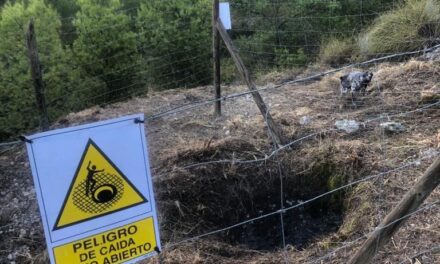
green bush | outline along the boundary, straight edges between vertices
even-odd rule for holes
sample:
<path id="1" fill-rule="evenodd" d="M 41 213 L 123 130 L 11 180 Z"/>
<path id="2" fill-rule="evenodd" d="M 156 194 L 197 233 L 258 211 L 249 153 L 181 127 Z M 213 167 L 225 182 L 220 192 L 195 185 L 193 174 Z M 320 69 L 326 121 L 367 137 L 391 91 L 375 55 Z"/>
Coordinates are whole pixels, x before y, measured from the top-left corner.
<path id="1" fill-rule="evenodd" d="M 384 53 L 390 53 L 417 50 L 430 45 L 440 37 L 440 0 L 406 0 L 399 7 L 380 16 L 366 31 L 359 39 L 359 45 L 362 54 L 369 56 Z"/>
<path id="2" fill-rule="evenodd" d="M 226 84 L 231 84 L 237 81 L 241 78 L 234 62 L 232 58 L 222 58 L 220 62 L 221 64 L 221 83 Z"/>
<path id="3" fill-rule="evenodd" d="M 353 38 L 348 38 L 342 39 L 332 38 L 321 45 L 320 51 L 318 59 L 320 63 L 328 65 L 335 66 L 341 65 L 346 63 L 350 63 L 359 52 L 359 48 L 358 48 L 357 44 Z"/>
<path id="4" fill-rule="evenodd" d="M 84 84 L 78 71 L 70 66 L 71 56 L 70 51 L 63 48 L 58 32 L 61 26 L 61 22 L 57 13 L 51 6 L 47 6 L 43 0 L 34 0 L 25 5 L 21 0 L 13 4 L 8 3 L 1 9 L 0 24 L 0 104 L 0 140 L 14 136 L 38 125 L 38 116 L 36 112 L 34 89 L 31 82 L 29 62 L 24 36 L 30 19 L 34 18 L 35 31 L 45 90 L 46 101 L 48 105 L 49 119 L 52 120 L 74 106 L 84 94 L 72 94 L 74 88 L 80 87 Z"/>
<path id="5" fill-rule="evenodd" d="M 300 48 L 295 51 L 297 52 L 291 52 L 290 53 L 288 49 L 283 48 L 277 49 L 276 47 L 275 51 L 276 57 L 276 63 L 279 69 L 280 68 L 300 68 L 305 67 L 308 61 L 308 57 L 305 53 L 303 48 Z"/>
<path id="6" fill-rule="evenodd" d="M 120 100 L 125 98 L 132 93 L 145 88 L 145 84 L 142 71 L 144 69 L 137 48 L 137 36 L 131 29 L 131 20 L 129 16 L 122 12 L 117 12 L 122 6 L 119 0 L 99 1 L 101 0 L 76 0 L 80 10 L 76 15 L 73 24 L 76 28 L 78 37 L 74 42 L 73 47 L 76 62 L 81 68 L 83 75 L 93 77 L 99 82 L 99 86 L 91 87 L 89 91 L 92 95 L 89 99 L 92 103 L 99 104 Z"/>
<path id="7" fill-rule="evenodd" d="M 212 80 L 211 51 L 211 1 L 207 0 L 184 0 L 174 1 L 150 0 L 142 3 L 138 11 L 136 22 L 137 31 L 139 32 L 139 39 L 141 43 L 145 43 L 148 45 L 141 49 L 143 56 L 143 61 L 146 68 L 145 74 L 150 84 L 153 84 L 156 89 L 163 89 L 181 87 L 192 87 L 207 84 Z"/>

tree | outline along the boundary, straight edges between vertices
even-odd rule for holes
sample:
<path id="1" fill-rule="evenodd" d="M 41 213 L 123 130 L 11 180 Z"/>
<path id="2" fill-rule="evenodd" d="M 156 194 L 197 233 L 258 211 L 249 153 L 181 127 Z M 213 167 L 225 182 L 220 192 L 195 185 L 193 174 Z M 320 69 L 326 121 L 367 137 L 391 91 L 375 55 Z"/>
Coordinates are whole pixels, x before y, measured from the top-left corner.
<path id="1" fill-rule="evenodd" d="M 62 18 L 61 19 L 60 37 L 64 45 L 68 45 L 71 46 L 76 38 L 77 37 L 75 29 L 72 22 L 73 22 L 75 15 L 79 8 L 75 1 L 69 0 L 45 0 L 55 8 Z"/>
<path id="2" fill-rule="evenodd" d="M 248 65 L 255 67 L 264 67 L 270 70 L 274 67 L 298 67 L 305 66 L 308 61 L 313 61 L 318 53 L 320 45 L 330 39 L 337 39 L 355 35 L 375 19 L 380 13 L 392 8 L 393 0 L 331 0 L 294 0 L 290 1 L 272 0 L 237 0 L 232 3 L 233 17 L 233 35 Z"/>
<path id="3" fill-rule="evenodd" d="M 174 0 L 170 1 L 154 0 L 150 0 L 142 3 L 137 16 L 137 27 L 142 45 L 141 47 L 150 82 L 155 84 L 157 88 L 191 87 L 204 84 L 209 83 L 211 79 L 211 66 L 210 62 L 211 54 L 211 1 L 207 0 Z"/>
<path id="4" fill-rule="evenodd" d="M 13 4 L 8 3 L 1 9 L 0 32 L 2 39 L 0 43 L 0 102 L 2 106 L 0 110 L 0 139 L 11 137 L 24 130 L 35 127 L 38 123 L 38 117 L 35 113 L 35 94 L 31 82 L 30 76 L 29 61 L 24 37 L 26 28 L 30 19 L 34 17 L 39 57 L 41 63 L 46 97 L 48 104 L 49 116 L 52 120 L 61 114 L 73 108 L 81 100 L 81 96 L 72 96 L 73 89 L 82 85 L 81 79 L 77 71 L 69 66 L 70 54 L 68 50 L 63 49 L 58 33 L 61 23 L 57 12 L 51 7 L 46 5 L 43 0 L 32 0 L 28 4 L 18 1 Z"/>
<path id="5" fill-rule="evenodd" d="M 76 0 L 80 10 L 76 15 L 73 24 L 76 28 L 78 36 L 73 45 L 73 49 L 75 60 L 78 64 L 83 74 L 94 78 L 103 82 L 106 85 L 92 87 L 94 103 L 103 103 L 122 99 L 134 92 L 145 89 L 145 85 L 140 57 L 137 48 L 137 36 L 130 28 L 130 17 L 123 12 L 117 12 L 121 8 L 121 4 L 119 0 L 100 1 L 101 0 Z"/>

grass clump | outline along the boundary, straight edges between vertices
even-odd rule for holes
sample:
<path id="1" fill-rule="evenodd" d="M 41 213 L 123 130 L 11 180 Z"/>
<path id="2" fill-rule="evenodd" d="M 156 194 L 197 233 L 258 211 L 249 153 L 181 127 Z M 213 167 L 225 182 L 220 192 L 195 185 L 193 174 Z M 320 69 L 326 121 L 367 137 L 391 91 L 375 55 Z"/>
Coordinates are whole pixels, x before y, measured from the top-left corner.
<path id="1" fill-rule="evenodd" d="M 343 64 L 352 62 L 354 58 L 359 51 L 357 44 L 353 38 L 340 39 L 336 38 L 333 38 L 328 41 L 324 43 L 321 47 L 319 55 L 319 62 L 326 65 L 337 66 Z"/>
<path id="2" fill-rule="evenodd" d="M 361 54 L 369 56 L 373 54 L 390 53 L 416 50 L 434 44 L 440 36 L 440 0 L 406 0 L 400 6 L 393 10 L 388 12 L 381 16 L 367 29 L 365 33 L 360 36 L 358 42 L 360 48 Z"/>

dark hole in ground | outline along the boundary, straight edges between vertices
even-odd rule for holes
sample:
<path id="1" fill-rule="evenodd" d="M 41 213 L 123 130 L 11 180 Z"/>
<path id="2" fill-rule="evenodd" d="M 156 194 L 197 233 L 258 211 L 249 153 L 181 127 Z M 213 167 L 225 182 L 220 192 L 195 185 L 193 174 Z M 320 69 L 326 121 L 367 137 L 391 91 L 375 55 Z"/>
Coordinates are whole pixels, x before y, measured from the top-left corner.
<path id="1" fill-rule="evenodd" d="M 303 210 L 294 209 L 283 214 L 284 236 L 285 244 L 293 246 L 298 249 L 303 249 L 311 242 L 327 234 L 337 231 L 343 220 L 341 212 L 333 211 L 328 211 L 314 212 L 307 206 Z M 280 215 L 277 214 L 272 216 L 235 228 L 222 237 L 222 239 L 234 245 L 244 245 L 250 249 L 261 250 L 274 250 L 283 247 L 283 230 L 281 222 Z"/>
<path id="2" fill-rule="evenodd" d="M 283 170 L 283 179 L 284 207 L 288 207 L 309 199 L 345 184 L 349 177 L 353 177 L 360 165 L 352 156 L 346 163 L 335 158 L 333 150 L 330 146 L 328 149 L 309 150 L 310 156 L 305 157 L 297 154 L 288 153 L 278 157 L 277 162 L 273 161 L 257 164 L 218 164 L 195 167 L 190 169 L 173 171 L 171 176 L 158 181 L 159 208 L 163 215 L 161 224 L 164 238 L 177 237 L 184 239 L 239 223 L 280 209 L 280 182 L 278 160 Z M 319 238 L 337 230 L 342 223 L 344 193 L 336 193 L 317 200 L 304 206 L 287 211 L 283 216 L 286 243 L 300 249 Z M 283 245 L 280 215 L 276 214 L 217 234 L 215 238 L 221 241 L 258 250 L 275 250 Z M 198 162 L 201 157 L 211 157 L 212 160 L 229 158 L 237 153 L 226 155 L 220 147 L 210 150 L 205 150 L 176 157 L 179 163 L 183 158 Z M 250 153 L 252 146 L 234 144 L 241 152 Z"/>

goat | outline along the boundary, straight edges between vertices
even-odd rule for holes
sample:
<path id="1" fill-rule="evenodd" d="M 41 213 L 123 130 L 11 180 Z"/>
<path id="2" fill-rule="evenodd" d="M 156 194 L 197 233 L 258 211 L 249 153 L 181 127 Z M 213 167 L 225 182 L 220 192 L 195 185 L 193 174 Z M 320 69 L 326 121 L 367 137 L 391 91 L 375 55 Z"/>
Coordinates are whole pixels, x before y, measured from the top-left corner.
<path id="1" fill-rule="evenodd" d="M 355 71 L 357 72 L 352 72 L 343 76 L 340 77 L 341 82 L 340 89 L 341 93 L 341 97 L 347 93 L 350 89 L 351 94 L 352 104 L 355 105 L 354 101 L 355 93 L 358 92 L 362 92 L 362 95 L 365 95 L 366 89 L 369 84 L 372 80 L 373 74 L 372 72 L 363 72 Z"/>

